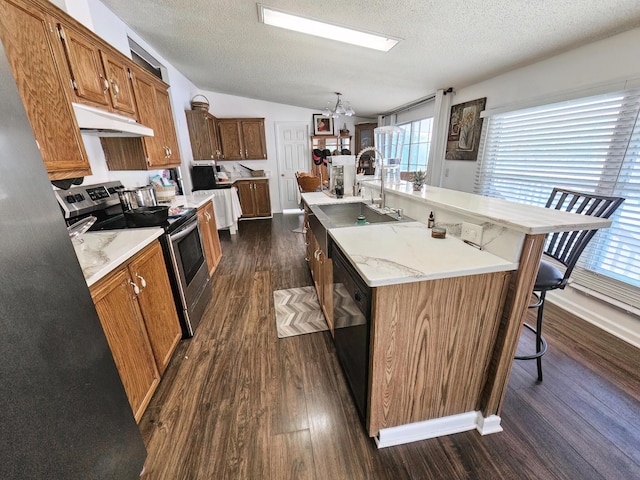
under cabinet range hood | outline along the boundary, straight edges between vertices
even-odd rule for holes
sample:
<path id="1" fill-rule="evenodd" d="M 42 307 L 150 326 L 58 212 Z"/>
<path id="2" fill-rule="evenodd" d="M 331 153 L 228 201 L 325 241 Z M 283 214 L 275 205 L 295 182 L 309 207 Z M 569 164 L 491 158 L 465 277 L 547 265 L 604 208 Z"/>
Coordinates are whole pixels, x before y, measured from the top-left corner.
<path id="1" fill-rule="evenodd" d="M 154 131 L 150 128 L 143 125 L 130 118 L 81 104 L 73 103 L 74 110 L 81 133 L 91 135 L 102 137 L 135 137 L 154 136 Z"/>

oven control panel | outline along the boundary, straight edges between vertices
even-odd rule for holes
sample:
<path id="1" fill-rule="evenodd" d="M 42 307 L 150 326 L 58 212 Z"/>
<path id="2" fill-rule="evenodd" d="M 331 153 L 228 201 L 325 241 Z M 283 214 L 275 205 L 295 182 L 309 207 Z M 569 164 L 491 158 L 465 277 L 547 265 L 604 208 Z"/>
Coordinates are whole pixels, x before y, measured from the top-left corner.
<path id="1" fill-rule="evenodd" d="M 116 190 L 123 187 L 121 181 L 114 181 L 100 184 L 74 187 L 68 190 L 55 189 L 54 192 L 66 219 L 68 219 L 108 207 L 119 203 L 119 198 Z"/>

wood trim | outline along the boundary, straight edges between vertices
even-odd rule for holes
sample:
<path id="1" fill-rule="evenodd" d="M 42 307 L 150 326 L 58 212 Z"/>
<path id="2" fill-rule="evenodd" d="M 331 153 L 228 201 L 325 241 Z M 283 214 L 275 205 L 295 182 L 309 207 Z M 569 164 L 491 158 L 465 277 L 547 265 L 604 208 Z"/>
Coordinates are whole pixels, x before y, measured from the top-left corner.
<path id="1" fill-rule="evenodd" d="M 486 381 L 486 368 L 490 361 L 506 295 L 510 272 L 493 273 L 420 282 L 374 288 L 373 292 L 370 367 L 369 381 L 370 397 L 367 428 L 370 436 L 376 435 L 380 429 L 457 414 L 474 410 Z"/>
<path id="2" fill-rule="evenodd" d="M 544 246 L 546 235 L 527 235 L 524 241 L 518 270 L 512 274 L 507 296 L 486 381 L 478 407 L 486 418 L 491 415 L 500 415 L 518 342 L 535 282 Z"/>

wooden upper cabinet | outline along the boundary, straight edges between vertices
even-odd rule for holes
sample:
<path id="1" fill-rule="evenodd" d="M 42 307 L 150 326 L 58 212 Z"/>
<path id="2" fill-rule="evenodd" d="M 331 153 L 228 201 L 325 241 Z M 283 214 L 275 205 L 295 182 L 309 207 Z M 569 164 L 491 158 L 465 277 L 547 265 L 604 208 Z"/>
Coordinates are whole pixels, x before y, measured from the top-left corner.
<path id="1" fill-rule="evenodd" d="M 171 166 L 180 165 L 180 154 L 178 145 L 177 136 L 175 129 L 172 110 L 168 91 L 168 87 L 166 84 L 156 85 L 156 99 L 157 113 L 159 116 L 163 141 L 163 154 L 166 147 L 165 166 Z"/>
<path id="2" fill-rule="evenodd" d="M 220 159 L 221 152 L 218 145 L 218 137 L 216 129 L 216 118 L 208 112 L 193 110 L 185 110 L 191 145 L 194 160 L 215 160 Z"/>
<path id="3" fill-rule="evenodd" d="M 128 66 L 123 63 L 120 59 L 111 54 L 101 51 L 101 56 L 107 80 L 109 84 L 109 91 L 112 107 L 120 113 L 127 113 L 133 116 L 136 115 L 135 101 L 134 99 L 132 81 L 132 75 Z"/>
<path id="4" fill-rule="evenodd" d="M 241 125 L 244 147 L 245 159 L 267 159 L 265 132 L 264 123 L 264 119 L 249 119 L 247 120 L 242 120 Z"/>
<path id="5" fill-rule="evenodd" d="M 59 24 L 57 28 L 64 47 L 71 76 L 72 85 L 78 98 L 100 106 L 109 106 L 109 83 L 105 76 L 99 49 L 95 44 L 79 32 Z"/>
<path id="6" fill-rule="evenodd" d="M 267 155 L 264 124 L 264 118 L 258 118 L 224 119 L 218 118 L 217 120 L 219 141 L 222 154 L 220 159 L 227 160 L 248 160 L 267 159 Z"/>
<path id="7" fill-rule="evenodd" d="M 68 77 L 60 71 L 60 65 L 65 63 L 63 50 L 59 40 L 54 19 L 44 12 L 35 8 L 32 3 L 21 0 L 5 0 L 0 3 L 0 36 L 11 67 L 48 174 L 51 180 L 79 177 L 91 174 L 91 169 L 69 96 L 71 88 Z"/>
<path id="8" fill-rule="evenodd" d="M 62 24 L 58 24 L 59 35 L 65 50 L 71 81 L 77 101 L 101 108 L 120 114 L 136 118 L 136 112 L 129 69 L 124 59 L 109 52 L 84 34 L 77 30 Z"/>
<path id="9" fill-rule="evenodd" d="M 163 168 L 180 164 L 180 157 L 168 92 L 167 84 L 141 70 L 133 75 L 134 94 L 140 122 L 154 130 L 154 137 L 143 137 L 143 141 L 146 151 L 148 168 Z"/>
<path id="10" fill-rule="evenodd" d="M 160 169 L 179 166 L 181 162 L 168 91 L 168 85 L 141 69 L 132 69 L 133 91 L 138 116 L 140 123 L 153 129 L 154 137 L 130 138 L 100 138 L 109 170 L 137 170 Z"/>
<path id="11" fill-rule="evenodd" d="M 222 155 L 221 156 L 223 160 L 241 160 L 245 158 L 243 154 L 243 147 L 241 137 L 241 126 L 238 120 L 234 119 L 218 119 L 217 125 Z"/>

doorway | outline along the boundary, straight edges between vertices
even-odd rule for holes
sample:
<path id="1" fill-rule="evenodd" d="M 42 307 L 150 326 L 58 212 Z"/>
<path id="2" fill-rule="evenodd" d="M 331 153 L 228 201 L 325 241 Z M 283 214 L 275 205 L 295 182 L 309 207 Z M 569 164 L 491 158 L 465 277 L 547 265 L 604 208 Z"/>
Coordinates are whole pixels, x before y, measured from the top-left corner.
<path id="1" fill-rule="evenodd" d="M 309 132 L 310 124 L 306 122 L 276 122 L 275 126 L 276 130 L 277 158 L 281 210 L 299 209 L 299 192 L 295 174 L 299 172 L 307 172 L 311 170 L 311 162 Z"/>

